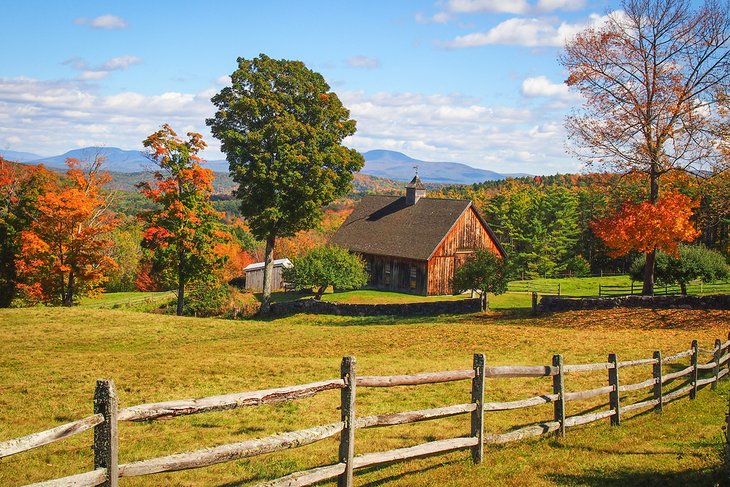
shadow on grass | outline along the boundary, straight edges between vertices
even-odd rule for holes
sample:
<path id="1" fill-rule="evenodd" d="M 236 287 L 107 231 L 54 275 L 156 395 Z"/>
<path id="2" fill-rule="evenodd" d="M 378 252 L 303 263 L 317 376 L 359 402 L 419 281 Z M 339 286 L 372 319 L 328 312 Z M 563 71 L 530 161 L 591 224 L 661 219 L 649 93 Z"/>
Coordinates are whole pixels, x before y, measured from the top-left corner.
<path id="1" fill-rule="evenodd" d="M 613 471 L 596 470 L 580 473 L 556 474 L 547 474 L 545 478 L 560 485 L 603 486 L 614 486 L 618 487 L 637 486 L 703 486 L 728 485 L 727 480 L 722 479 L 721 472 L 717 469 L 686 470 L 678 472 L 664 472 L 649 470 L 645 471 L 633 469 L 618 469 Z"/>
<path id="2" fill-rule="evenodd" d="M 398 480 L 406 479 L 411 475 L 420 474 L 447 466 L 463 463 L 463 460 L 456 459 L 451 461 L 441 462 L 427 467 L 417 468 L 417 462 L 412 462 L 409 464 L 403 463 L 401 466 L 413 465 L 414 468 L 395 474 L 366 483 L 360 484 L 363 487 L 373 487 L 381 485 L 386 485 L 390 482 Z M 360 475 L 379 471 L 392 466 L 394 464 L 385 464 L 385 465 L 363 468 L 362 470 L 358 470 L 356 475 Z"/>

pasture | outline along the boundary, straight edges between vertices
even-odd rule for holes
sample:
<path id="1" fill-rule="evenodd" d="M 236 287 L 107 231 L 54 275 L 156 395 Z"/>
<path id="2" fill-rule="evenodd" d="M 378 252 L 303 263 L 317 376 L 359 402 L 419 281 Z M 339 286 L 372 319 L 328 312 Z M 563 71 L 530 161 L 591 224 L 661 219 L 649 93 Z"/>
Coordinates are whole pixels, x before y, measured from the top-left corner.
<path id="1" fill-rule="evenodd" d="M 360 318 L 302 315 L 273 320 L 240 321 L 182 318 L 115 310 L 38 308 L 0 310 L 0 440 L 21 436 L 90 415 L 95 379 L 103 377 L 115 379 L 122 407 L 156 401 L 187 398 L 297 384 L 338 377 L 341 356 L 356 355 L 359 374 L 384 375 L 471 368 L 471 353 L 484 352 L 490 365 L 547 364 L 554 353 L 563 353 L 566 363 L 605 361 L 607 352 L 616 352 L 621 360 L 650 357 L 653 350 L 661 349 L 665 354 L 686 349 L 693 338 L 708 349 L 716 338 L 726 339 L 730 324 L 730 312 L 626 310 L 564 313 L 537 318 L 500 312 L 429 318 Z M 565 439 L 539 439 L 485 449 L 485 463 L 474 467 L 467 451 L 357 472 L 356 485 L 528 485 L 712 485 L 720 465 L 721 431 L 730 386 L 724 380 L 716 391 L 701 390 L 696 401 L 684 399 L 669 404 L 663 413 L 626 414 L 621 427 L 610 427 L 608 421 L 569 430 Z M 120 424 L 120 463 L 249 439 L 336 421 L 340 395 L 334 391 L 296 402 L 195 415 L 160 422 Z M 122 485 L 205 485 L 228 486 L 256 483 L 335 460 L 337 443 L 334 438 L 300 449 L 188 471 L 123 480 Z M 91 432 L 0 461 L 0 484 L 14 486 L 91 469 Z M 360 391 L 357 416 L 469 402 L 469 382 Z M 460 417 L 358 432 L 357 453 L 390 449 L 469 433 L 468 418 Z M 485 401 L 504 401 L 550 392 L 550 379 L 495 379 L 487 382 Z M 486 433 L 501 433 L 521 425 L 552 419 L 551 405 L 535 409 L 486 413 Z M 566 389 L 575 390 L 606 385 L 604 372 L 566 377 Z M 602 400 L 568 405 L 570 415 L 598 405 Z M 632 370 L 623 380 L 647 378 L 647 370 Z"/>

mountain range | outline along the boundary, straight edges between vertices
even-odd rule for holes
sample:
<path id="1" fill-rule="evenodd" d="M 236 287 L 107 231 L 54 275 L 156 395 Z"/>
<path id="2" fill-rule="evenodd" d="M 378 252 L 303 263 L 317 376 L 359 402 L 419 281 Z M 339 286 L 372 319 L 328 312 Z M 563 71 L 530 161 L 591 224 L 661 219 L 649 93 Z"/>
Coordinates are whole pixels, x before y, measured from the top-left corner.
<path id="1" fill-rule="evenodd" d="M 398 181 L 410 181 L 417 171 L 421 180 L 430 183 L 453 184 L 469 184 L 492 180 L 502 180 L 509 176 L 525 176 L 521 174 L 502 174 L 492 171 L 472 167 L 467 164 L 455 162 L 432 162 L 412 158 L 400 152 L 387 150 L 373 150 L 363 153 L 365 164 L 360 173 Z M 105 157 L 104 168 L 110 172 L 121 173 L 133 173 L 151 170 L 155 166 L 142 151 L 128 150 L 112 147 L 87 147 L 73 150 L 56 156 L 46 157 L 31 153 L 6 150 L 0 149 L 0 155 L 9 160 L 32 164 L 41 164 L 54 169 L 66 169 L 66 158 L 75 158 L 81 160 L 92 160 L 99 155 Z M 224 160 L 206 161 L 203 165 L 216 172 L 228 173 L 228 162 Z"/>

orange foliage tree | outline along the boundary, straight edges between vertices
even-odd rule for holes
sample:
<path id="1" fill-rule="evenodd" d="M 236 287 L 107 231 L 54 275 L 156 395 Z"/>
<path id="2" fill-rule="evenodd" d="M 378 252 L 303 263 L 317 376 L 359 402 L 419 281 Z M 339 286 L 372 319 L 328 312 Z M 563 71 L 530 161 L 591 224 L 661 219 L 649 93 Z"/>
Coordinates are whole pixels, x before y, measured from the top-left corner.
<path id="1" fill-rule="evenodd" d="M 114 243 L 107 237 L 117 224 L 116 218 L 108 209 L 108 200 L 101 188 L 110 181 L 110 175 L 100 170 L 104 158 L 99 156 L 85 167 L 81 162 L 75 159 L 67 159 L 66 180 L 58 182 L 48 181 L 45 193 L 37 198 L 37 213 L 27 229 L 20 233 L 21 254 L 17 264 L 18 274 L 23 282 L 17 286 L 28 299 L 71 307 L 80 296 L 98 291 L 109 271 L 117 265 L 108 255 L 108 248 Z"/>
<path id="2" fill-rule="evenodd" d="M 175 287 L 177 291 L 177 315 L 183 315 L 185 285 L 193 281 L 205 281 L 213 278 L 215 270 L 221 266 L 223 259 L 215 251 L 216 245 L 226 240 L 226 234 L 221 230 L 220 219 L 222 215 L 214 209 L 210 199 L 213 189 L 213 172 L 201 166 L 198 152 L 207 146 L 199 133 L 187 133 L 188 141 L 180 139 L 170 126 L 165 124 L 162 128 L 145 139 L 143 145 L 150 149 L 149 157 L 158 164 L 160 171 L 155 172 L 153 184 L 143 183 L 139 186 L 145 196 L 160 206 L 159 210 L 146 214 L 147 227 L 144 236 L 143 245 L 152 252 L 153 271 L 157 272 L 160 281 Z"/>
<path id="3" fill-rule="evenodd" d="M 680 193 L 675 191 L 657 199 L 656 204 L 646 201 L 638 203 L 626 203 L 618 213 L 592 222 L 591 227 L 594 233 L 603 240 L 610 249 L 609 255 L 616 257 L 628 254 L 633 251 L 649 254 L 659 250 L 674 256 L 678 255 L 678 242 L 691 242 L 699 236 L 691 220 L 693 209 L 697 208 L 699 203 Z"/>
<path id="4" fill-rule="evenodd" d="M 6 307 L 10 306 L 17 293 L 18 278 L 17 273 L 17 263 L 20 256 L 20 235 L 21 231 L 28 228 L 34 216 L 38 214 L 37 205 L 37 200 L 50 180 L 57 179 L 56 175 L 41 166 L 27 166 L 8 161 L 0 156 L 0 307 Z"/>

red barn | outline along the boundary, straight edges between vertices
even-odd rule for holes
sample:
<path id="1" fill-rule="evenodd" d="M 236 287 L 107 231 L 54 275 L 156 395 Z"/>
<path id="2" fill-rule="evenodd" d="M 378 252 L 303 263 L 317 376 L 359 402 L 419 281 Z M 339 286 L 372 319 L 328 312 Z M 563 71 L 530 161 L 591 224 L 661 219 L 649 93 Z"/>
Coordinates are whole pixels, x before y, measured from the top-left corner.
<path id="1" fill-rule="evenodd" d="M 478 248 L 490 249 L 504 258 L 507 254 L 484 219 L 469 200 L 426 198 L 426 190 L 417 175 L 406 187 L 406 196 L 366 195 L 333 236 L 331 242 L 361 255 L 366 263 L 366 269 L 369 275 L 369 287 L 380 289 L 424 295 L 438 295 L 453 294 L 452 281 L 455 270 Z"/>

